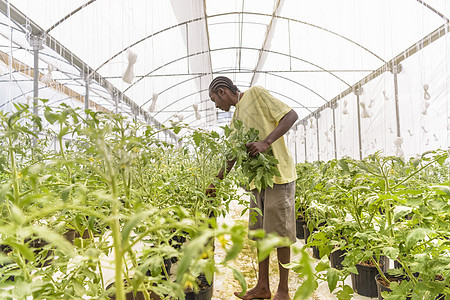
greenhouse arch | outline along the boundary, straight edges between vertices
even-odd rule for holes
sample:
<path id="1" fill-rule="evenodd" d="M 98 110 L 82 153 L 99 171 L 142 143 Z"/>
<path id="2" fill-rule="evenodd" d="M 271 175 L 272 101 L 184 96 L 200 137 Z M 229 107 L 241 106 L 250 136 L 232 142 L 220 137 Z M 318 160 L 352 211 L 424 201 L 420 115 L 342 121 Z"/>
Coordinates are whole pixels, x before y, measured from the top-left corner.
<path id="1" fill-rule="evenodd" d="M 450 0 L 232 0 L 0 0 L 0 215 L 0 299 L 200 299 L 205 300 L 254 299 L 440 299 L 450 298 Z"/>

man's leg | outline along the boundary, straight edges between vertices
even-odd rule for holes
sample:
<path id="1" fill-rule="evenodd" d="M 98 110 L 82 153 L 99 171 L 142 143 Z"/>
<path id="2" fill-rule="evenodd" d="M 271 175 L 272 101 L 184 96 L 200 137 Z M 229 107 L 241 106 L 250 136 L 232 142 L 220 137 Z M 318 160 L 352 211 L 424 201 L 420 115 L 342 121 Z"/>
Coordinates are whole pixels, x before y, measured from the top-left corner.
<path id="1" fill-rule="evenodd" d="M 290 262 L 290 247 L 280 247 L 282 248 L 277 248 L 277 252 L 279 264 L 279 283 L 277 292 L 274 297 L 273 299 L 276 300 L 285 300 L 290 299 L 289 296 L 288 279 L 289 273 L 289 269 L 283 267 L 281 264 L 286 264 Z"/>
<path id="2" fill-rule="evenodd" d="M 269 256 L 262 261 L 258 263 L 258 281 L 256 285 L 253 289 L 248 290 L 244 296 L 239 296 L 240 293 L 236 292 L 235 293 L 236 296 L 242 299 L 247 299 L 245 300 L 254 299 L 271 299 L 271 294 L 269 282 L 269 268 L 270 256 Z"/>

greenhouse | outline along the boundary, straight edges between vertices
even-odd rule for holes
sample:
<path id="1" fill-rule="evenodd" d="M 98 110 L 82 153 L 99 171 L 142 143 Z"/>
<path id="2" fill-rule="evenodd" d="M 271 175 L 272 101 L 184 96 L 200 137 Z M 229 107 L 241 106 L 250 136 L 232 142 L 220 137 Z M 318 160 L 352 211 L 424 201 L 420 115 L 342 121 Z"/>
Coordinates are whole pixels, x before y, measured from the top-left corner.
<path id="1" fill-rule="evenodd" d="M 450 299 L 450 9 L 450 0 L 232 0 L 0 0 L 0 299 L 348 299 Z"/>

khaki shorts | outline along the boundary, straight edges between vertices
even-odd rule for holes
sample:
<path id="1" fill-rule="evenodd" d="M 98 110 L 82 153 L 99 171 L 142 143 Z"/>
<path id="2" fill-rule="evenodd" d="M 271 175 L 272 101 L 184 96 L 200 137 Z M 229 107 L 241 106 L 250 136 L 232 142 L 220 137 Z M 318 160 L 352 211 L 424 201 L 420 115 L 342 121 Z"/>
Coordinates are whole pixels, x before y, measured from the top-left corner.
<path id="1" fill-rule="evenodd" d="M 276 233 L 282 237 L 288 237 L 294 244 L 296 241 L 296 230 L 295 197 L 295 182 L 291 182 L 284 184 L 274 184 L 272 189 L 269 187 L 263 190 L 259 193 L 257 189 L 251 191 L 255 198 L 250 200 L 250 208 L 259 208 L 263 215 L 261 215 L 251 209 L 249 216 L 249 230 L 264 229 L 268 233 Z"/>

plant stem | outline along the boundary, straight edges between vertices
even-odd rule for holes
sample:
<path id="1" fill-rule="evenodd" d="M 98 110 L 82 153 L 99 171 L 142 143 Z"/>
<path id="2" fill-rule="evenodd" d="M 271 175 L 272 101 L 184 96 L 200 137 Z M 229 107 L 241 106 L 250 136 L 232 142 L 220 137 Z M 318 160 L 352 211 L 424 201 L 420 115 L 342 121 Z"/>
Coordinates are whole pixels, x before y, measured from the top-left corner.
<path id="1" fill-rule="evenodd" d="M 13 189 L 14 201 L 17 205 L 19 202 L 20 197 L 19 188 L 18 177 L 16 165 L 15 160 L 14 153 L 12 145 L 12 142 L 10 137 L 8 137 L 9 145 L 9 152 L 11 164 L 12 177 L 13 183 Z"/>
<path id="2" fill-rule="evenodd" d="M 40 184 L 39 187 L 45 187 L 62 186 L 69 186 L 68 184 L 64 183 L 53 183 L 49 184 Z M 35 190 L 33 189 L 29 189 L 31 190 L 28 190 L 20 194 L 20 198 L 21 197 L 28 194 L 28 193 L 35 192 Z"/>
<path id="3" fill-rule="evenodd" d="M 354 211 L 355 217 L 357 221 L 358 225 L 361 231 L 362 230 L 363 230 L 362 224 L 361 224 L 359 216 L 357 210 L 357 202 L 359 202 L 355 198 L 354 191 L 352 194 L 352 198 L 354 201 L 353 200 L 354 206 Z"/>
<path id="4" fill-rule="evenodd" d="M 61 154 L 64 160 L 67 160 L 64 149 L 63 144 L 62 137 L 61 133 L 63 128 L 63 124 L 61 121 L 60 126 L 60 135 L 59 133 L 58 138 L 60 149 Z M 72 182 L 71 171 L 68 165 L 66 163 L 65 165 L 66 170 L 67 168 L 69 182 Z"/>
<path id="5" fill-rule="evenodd" d="M 371 262 L 374 264 L 380 275 L 386 282 L 390 283 L 390 282 L 386 276 L 385 276 L 383 271 L 381 269 L 378 262 L 372 257 L 370 257 Z"/>
<path id="6" fill-rule="evenodd" d="M 421 171 L 430 165 L 436 162 L 438 160 L 436 159 L 432 160 L 432 161 L 425 165 L 415 172 L 412 173 L 401 181 L 392 187 L 392 189 L 393 189 L 402 184 Z"/>
<path id="7" fill-rule="evenodd" d="M 117 186 L 115 173 L 112 166 L 108 153 L 104 148 L 105 146 L 103 142 L 100 146 L 101 151 L 104 155 L 105 164 L 108 172 L 110 176 L 109 181 L 112 195 L 111 204 L 111 211 L 113 218 L 111 221 L 111 228 L 112 232 L 114 249 L 115 259 L 115 276 L 116 300 L 125 300 L 125 294 L 124 283 L 122 278 L 123 258 L 122 241 L 120 232 L 119 213 L 120 200 L 118 198 Z"/>
<path id="8" fill-rule="evenodd" d="M 27 282 L 31 282 L 32 280 L 31 276 L 27 268 L 27 265 L 23 258 L 22 254 L 16 249 L 14 247 L 13 251 L 16 251 L 19 257 L 19 259 L 18 263 L 20 267 L 20 268 L 25 276 L 25 281 Z"/>
<path id="9" fill-rule="evenodd" d="M 99 260 L 97 264 L 98 264 L 99 271 L 100 275 L 101 286 L 104 291 L 105 287 L 103 272 L 102 269 L 101 261 Z M 94 240 L 93 232 L 92 231 L 88 229 L 89 237 L 90 235 L 91 240 Z M 99 241 L 100 244 L 102 241 L 102 236 L 100 236 Z"/>
<path id="10" fill-rule="evenodd" d="M 397 260 L 401 265 L 407 274 L 411 281 L 412 280 L 414 283 L 414 285 L 417 284 L 418 280 L 414 277 L 409 268 L 410 267 L 405 266 L 403 262 L 402 263 L 401 259 L 397 258 Z"/>
<path id="11" fill-rule="evenodd" d="M 389 229 L 389 233 L 391 237 L 394 237 L 394 234 L 392 226 L 392 219 L 391 202 L 388 198 L 384 200 L 385 207 L 386 217 Z M 391 189 L 389 183 L 389 179 L 384 169 L 384 164 L 381 164 L 380 167 L 385 183 L 385 189 L 384 194 L 386 195 L 391 192 Z"/>

